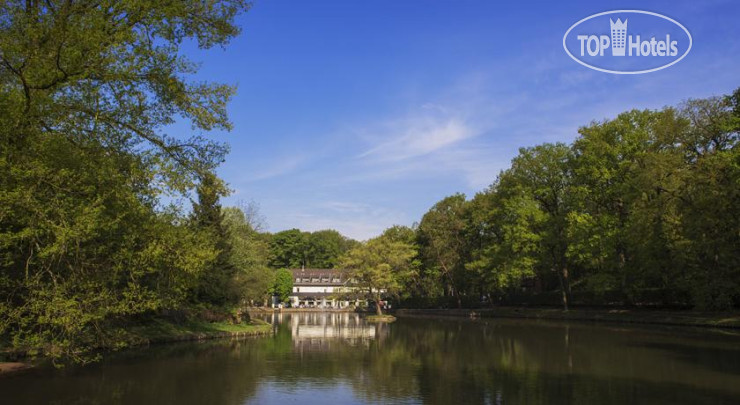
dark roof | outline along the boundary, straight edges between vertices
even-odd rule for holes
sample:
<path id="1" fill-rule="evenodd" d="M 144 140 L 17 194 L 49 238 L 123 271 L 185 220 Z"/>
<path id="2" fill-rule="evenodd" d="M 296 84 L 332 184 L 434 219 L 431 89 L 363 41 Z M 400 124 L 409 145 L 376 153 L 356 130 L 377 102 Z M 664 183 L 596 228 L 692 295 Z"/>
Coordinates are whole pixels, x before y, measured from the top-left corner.
<path id="1" fill-rule="evenodd" d="M 291 269 L 294 279 L 298 278 L 302 279 L 306 278 L 311 280 L 318 279 L 318 281 L 310 281 L 306 282 L 302 281 L 293 283 L 297 286 L 303 285 L 322 286 L 333 286 L 344 285 L 348 279 L 347 271 L 340 269 Z M 321 281 L 324 279 L 329 279 L 329 282 Z M 332 281 L 337 278 L 339 278 L 338 282 Z"/>
<path id="2" fill-rule="evenodd" d="M 295 277 L 299 276 L 304 277 L 326 276 L 330 276 L 337 275 L 342 276 L 346 275 L 346 271 L 342 269 L 291 269 L 291 271 Z"/>

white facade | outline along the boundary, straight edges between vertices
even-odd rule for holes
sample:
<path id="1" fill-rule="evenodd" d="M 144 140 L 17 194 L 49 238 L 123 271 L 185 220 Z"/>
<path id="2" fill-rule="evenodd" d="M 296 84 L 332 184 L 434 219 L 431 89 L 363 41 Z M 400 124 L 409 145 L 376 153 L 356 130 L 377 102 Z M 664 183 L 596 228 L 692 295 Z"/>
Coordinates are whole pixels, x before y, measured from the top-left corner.
<path id="1" fill-rule="evenodd" d="M 349 282 L 346 271 L 335 269 L 292 269 L 294 282 L 292 293 L 289 299 L 291 307 L 308 308 L 343 308 L 360 304 L 360 300 L 357 300 L 353 293 L 356 288 L 348 286 Z"/>

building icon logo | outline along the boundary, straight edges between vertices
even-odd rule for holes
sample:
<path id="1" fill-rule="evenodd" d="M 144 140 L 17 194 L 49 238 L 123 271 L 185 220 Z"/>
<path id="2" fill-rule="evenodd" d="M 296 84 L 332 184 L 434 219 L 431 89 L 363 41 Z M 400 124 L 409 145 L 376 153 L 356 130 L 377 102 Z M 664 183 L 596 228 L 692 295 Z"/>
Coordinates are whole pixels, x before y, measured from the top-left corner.
<path id="1" fill-rule="evenodd" d="M 612 56 L 625 56 L 625 49 L 627 34 L 627 18 L 623 23 L 618 17 L 616 23 L 610 18 L 611 40 Z"/>

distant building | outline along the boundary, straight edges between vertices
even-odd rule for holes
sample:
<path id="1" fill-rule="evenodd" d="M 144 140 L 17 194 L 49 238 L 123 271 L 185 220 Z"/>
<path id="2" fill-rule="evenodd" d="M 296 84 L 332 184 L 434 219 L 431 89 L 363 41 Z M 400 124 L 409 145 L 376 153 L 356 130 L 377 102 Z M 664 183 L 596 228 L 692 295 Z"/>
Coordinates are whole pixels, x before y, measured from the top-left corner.
<path id="1" fill-rule="evenodd" d="M 359 300 L 355 294 L 356 288 L 349 285 L 349 279 L 345 270 L 337 269 L 292 269 L 293 279 L 293 289 L 289 299 L 292 307 L 317 308 L 344 308 L 353 305 L 358 305 L 366 300 Z"/>

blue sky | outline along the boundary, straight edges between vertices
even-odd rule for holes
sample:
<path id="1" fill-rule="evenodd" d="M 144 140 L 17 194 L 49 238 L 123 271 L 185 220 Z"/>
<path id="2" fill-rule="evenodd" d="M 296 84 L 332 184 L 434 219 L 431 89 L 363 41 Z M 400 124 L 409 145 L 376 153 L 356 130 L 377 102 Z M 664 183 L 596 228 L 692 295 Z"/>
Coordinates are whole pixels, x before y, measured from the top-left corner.
<path id="1" fill-rule="evenodd" d="M 230 133 L 213 133 L 208 136 L 231 144 L 231 153 L 218 172 L 235 192 L 224 200 L 225 206 L 252 200 L 258 203 L 270 231 L 298 228 L 311 231 L 332 228 L 359 240 L 371 238 L 393 224 L 412 225 L 439 199 L 459 191 L 471 197 L 489 185 L 521 147 L 548 142 L 572 142 L 579 127 L 633 108 L 660 108 L 686 99 L 725 94 L 740 86 L 740 1 L 595 2 L 399 1 L 302 1 L 256 0 L 251 10 L 237 19 L 244 32 L 224 49 L 199 50 L 187 45 L 184 54 L 202 65 L 196 79 L 236 84 L 239 90 L 228 108 L 235 128 Z M 642 75 L 614 75 L 591 70 L 570 60 L 562 46 L 563 33 L 575 22 L 594 13 L 616 9 L 642 9 L 670 16 L 686 26 L 695 40 L 687 58 L 664 70 Z"/>

